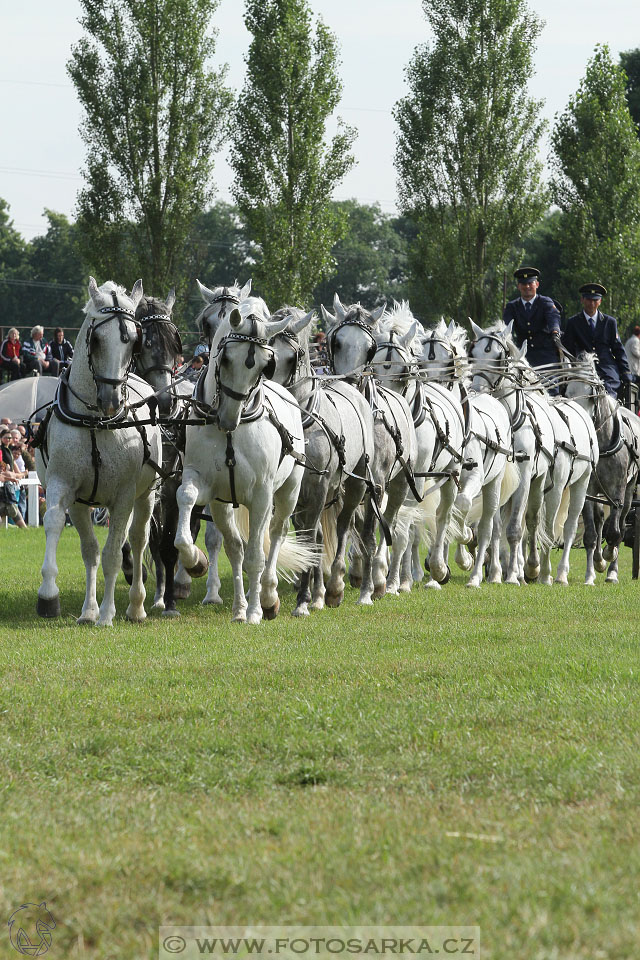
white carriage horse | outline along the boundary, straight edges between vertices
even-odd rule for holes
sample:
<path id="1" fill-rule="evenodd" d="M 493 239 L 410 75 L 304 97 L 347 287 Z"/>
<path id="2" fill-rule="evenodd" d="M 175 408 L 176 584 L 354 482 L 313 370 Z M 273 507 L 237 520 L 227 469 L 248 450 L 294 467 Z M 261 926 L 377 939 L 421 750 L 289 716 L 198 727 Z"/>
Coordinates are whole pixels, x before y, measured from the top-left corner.
<path id="1" fill-rule="evenodd" d="M 153 507 L 157 463 L 161 460 L 160 427 L 149 424 L 150 410 L 144 401 L 154 393 L 147 383 L 128 374 L 135 350 L 140 348 L 141 327 L 134 319 L 136 307 L 143 294 L 141 280 L 136 283 L 129 298 L 124 288 L 108 282 L 99 287 L 91 277 L 84 321 L 77 338 L 73 363 L 59 380 L 56 398 L 39 431 L 36 464 L 41 483 L 46 489 L 47 507 L 44 522 L 46 545 L 37 609 L 41 616 L 54 617 L 60 614 L 56 553 L 67 510 L 79 534 L 86 571 L 86 597 L 78 622 L 110 627 L 115 614 L 114 593 L 116 577 L 121 566 L 121 550 L 132 516 L 129 537 L 132 549 L 133 574 L 126 617 L 137 622 L 145 619 L 142 556 L 148 537 L 149 521 Z M 110 514 L 109 534 L 101 556 L 106 588 L 100 609 L 96 600 L 96 577 L 100 549 L 92 525 L 90 508 L 94 505 L 106 506 Z"/>
<path id="2" fill-rule="evenodd" d="M 556 583 L 567 586 L 570 561 L 570 553 L 593 469 L 597 466 L 599 456 L 597 436 L 591 418 L 576 402 L 560 397 L 551 397 L 537 385 L 535 371 L 528 365 L 514 345 L 507 342 L 511 332 L 511 325 L 506 326 L 501 322 L 489 329 L 475 328 L 476 339 L 470 350 L 470 357 L 479 359 L 478 384 L 487 382 L 486 371 L 493 365 L 494 369 L 508 369 L 510 359 L 516 353 L 519 359 L 512 359 L 511 364 L 527 370 L 531 394 L 547 403 L 545 410 L 553 427 L 553 448 L 547 454 L 549 465 L 543 503 L 544 518 L 543 523 L 544 534 L 539 545 L 535 536 L 535 524 L 528 525 L 529 549 L 525 570 L 527 580 L 536 580 L 547 585 L 553 583 L 550 552 L 556 536 L 556 523 L 563 498 L 568 501 L 568 512 L 562 529 L 563 553 L 557 570 Z M 592 565 L 593 549 L 587 551 L 587 572 Z M 538 563 L 538 545 L 540 549 Z"/>
<path id="3" fill-rule="evenodd" d="M 231 310 L 229 318 L 222 321 L 213 338 L 209 365 L 205 377 L 199 380 L 194 399 L 194 416 L 202 418 L 203 424 L 187 426 L 182 483 L 177 493 L 179 516 L 175 543 L 185 569 L 192 576 L 203 576 L 207 569 L 207 560 L 191 540 L 190 519 L 194 504 L 209 504 L 212 517 L 221 532 L 232 568 L 234 588 L 233 621 L 254 624 L 276 617 L 280 603 L 277 592 L 276 563 L 300 489 L 304 458 L 304 438 L 300 413 L 283 387 L 262 380 L 272 374 L 275 364 L 273 350 L 267 341 L 287 326 L 290 318 L 271 323 L 268 316 L 255 314 L 247 300 Z M 249 511 L 249 537 L 245 550 L 233 516 L 233 505 L 244 504 Z M 266 567 L 263 543 L 269 521 L 270 546 Z M 243 585 L 243 559 L 248 578 L 248 605 Z M 307 550 L 300 564 L 311 563 L 315 552 Z"/>

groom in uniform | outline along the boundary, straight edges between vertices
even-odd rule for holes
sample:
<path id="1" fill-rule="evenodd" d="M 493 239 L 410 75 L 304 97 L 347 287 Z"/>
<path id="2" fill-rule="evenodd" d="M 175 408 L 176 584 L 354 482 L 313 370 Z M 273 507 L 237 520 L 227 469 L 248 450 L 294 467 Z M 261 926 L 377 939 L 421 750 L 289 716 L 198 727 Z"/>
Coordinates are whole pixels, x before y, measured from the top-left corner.
<path id="1" fill-rule="evenodd" d="M 520 267 L 514 273 L 519 293 L 519 297 L 507 303 L 503 313 L 503 321 L 507 324 L 513 320 L 512 337 L 517 346 L 521 347 L 523 342 L 527 341 L 527 361 L 534 367 L 557 363 L 561 359 L 560 346 L 560 314 L 552 299 L 538 294 L 540 271 L 534 267 Z"/>
<path id="2" fill-rule="evenodd" d="M 583 351 L 596 353 L 596 367 L 608 393 L 613 396 L 617 396 L 621 383 L 631 383 L 633 379 L 624 347 L 618 335 L 617 324 L 614 318 L 600 312 L 599 308 L 603 297 L 607 292 L 604 286 L 598 283 L 585 283 L 579 289 L 583 309 L 567 321 L 567 327 L 562 339 L 563 346 L 574 356 Z"/>

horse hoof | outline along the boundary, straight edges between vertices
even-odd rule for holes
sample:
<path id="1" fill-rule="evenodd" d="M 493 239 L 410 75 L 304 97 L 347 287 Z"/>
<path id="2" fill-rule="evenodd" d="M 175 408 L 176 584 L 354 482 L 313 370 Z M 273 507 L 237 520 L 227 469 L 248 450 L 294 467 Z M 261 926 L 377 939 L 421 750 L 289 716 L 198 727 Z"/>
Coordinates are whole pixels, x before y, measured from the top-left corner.
<path id="1" fill-rule="evenodd" d="M 617 577 L 608 577 L 604 580 L 605 584 L 613 584 L 617 585 L 619 581 Z"/>
<path id="2" fill-rule="evenodd" d="M 594 559 L 594 566 L 596 571 L 600 573 L 604 572 L 607 566 L 607 562 L 603 559 L 597 560 Z"/>
<path id="3" fill-rule="evenodd" d="M 223 601 L 221 597 L 213 597 L 207 598 L 206 596 L 202 601 L 202 605 L 222 605 Z"/>
<path id="4" fill-rule="evenodd" d="M 276 618 L 278 614 L 280 607 L 280 599 L 278 598 L 273 606 L 265 608 L 266 607 L 262 607 L 263 617 L 266 620 L 272 620 Z"/>
<path id="5" fill-rule="evenodd" d="M 190 597 L 191 588 L 189 584 L 182 584 L 174 583 L 174 599 L 186 599 Z"/>
<path id="6" fill-rule="evenodd" d="M 209 561 L 203 552 L 198 548 L 197 548 L 198 557 L 195 565 L 189 568 L 185 567 L 186 572 L 194 579 L 200 578 L 207 574 L 209 566 Z"/>
<path id="7" fill-rule="evenodd" d="M 412 581 L 404 581 L 400 583 L 398 588 L 398 592 L 403 593 L 410 593 L 412 589 L 413 583 Z"/>
<path id="8" fill-rule="evenodd" d="M 436 580 L 432 579 L 425 584 L 425 589 L 441 590 L 441 585 Z"/>
<path id="9" fill-rule="evenodd" d="M 445 576 L 439 581 L 442 585 L 448 583 L 451 577 L 451 570 L 449 566 L 447 564 Z"/>
<path id="10" fill-rule="evenodd" d="M 537 575 L 536 577 L 531 576 L 525 572 L 524 576 L 524 580 L 527 584 L 536 583 L 538 579 Z"/>
<path id="11" fill-rule="evenodd" d="M 152 605 L 151 610 L 152 613 L 156 613 L 164 611 L 165 605 L 163 600 L 159 600 Z"/>
<path id="12" fill-rule="evenodd" d="M 55 618 L 61 616 L 61 611 L 59 596 L 50 598 L 43 598 L 38 595 L 37 602 L 37 613 L 40 617 L 49 618 Z"/>
<path id="13" fill-rule="evenodd" d="M 80 626 L 96 626 L 96 620 L 87 617 L 85 618 L 81 617 L 76 620 L 76 624 Z"/>
<path id="14" fill-rule="evenodd" d="M 342 592 L 336 594 L 332 594 L 328 592 L 325 595 L 325 606 L 332 608 L 336 608 L 340 606 L 344 597 L 344 591 L 340 591 Z"/>
<path id="15" fill-rule="evenodd" d="M 162 615 L 164 617 L 172 618 L 176 618 L 181 616 L 180 612 L 177 609 L 173 608 L 171 609 L 167 609 L 163 610 Z"/>
<path id="16" fill-rule="evenodd" d="M 354 575 L 349 574 L 349 582 L 352 587 L 358 589 L 362 586 L 362 578 Z"/>
<path id="17" fill-rule="evenodd" d="M 385 596 L 386 592 L 386 584 L 384 583 L 374 587 L 373 596 L 374 599 L 379 599 L 384 596 Z"/>
<path id="18" fill-rule="evenodd" d="M 296 607 L 292 613 L 292 616 L 298 618 L 311 616 L 309 610 L 306 604 Z"/>

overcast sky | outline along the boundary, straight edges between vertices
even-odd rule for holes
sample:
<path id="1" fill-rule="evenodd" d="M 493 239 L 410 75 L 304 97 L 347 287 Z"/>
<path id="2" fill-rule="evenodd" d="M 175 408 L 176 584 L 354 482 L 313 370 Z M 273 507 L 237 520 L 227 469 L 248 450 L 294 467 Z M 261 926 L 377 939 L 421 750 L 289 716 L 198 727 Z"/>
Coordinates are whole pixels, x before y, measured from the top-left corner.
<path id="1" fill-rule="evenodd" d="M 80 110 L 65 69 L 71 46 L 80 36 L 78 0 L 23 0 L 22 4 L 2 0 L 2 57 L 0 68 L 0 196 L 8 201 L 15 226 L 27 239 L 45 230 L 44 207 L 72 216 L 85 152 L 78 134 Z M 311 7 L 338 36 L 342 59 L 343 99 L 337 114 L 359 131 L 354 151 L 358 163 L 335 192 L 337 200 L 352 197 L 367 203 L 378 201 L 385 212 L 395 211 L 396 188 L 394 167 L 395 127 L 391 113 L 393 105 L 406 91 L 404 73 L 415 46 L 429 38 L 420 0 L 311 0 Z M 596 43 L 608 43 L 616 59 L 620 51 L 640 46 L 640 7 L 637 0 L 584 0 L 580 3 L 563 0 L 537 0 L 530 5 L 546 23 L 535 55 L 536 73 L 530 85 L 531 95 L 545 100 L 544 114 L 551 122 L 577 88 Z M 236 89 L 242 87 L 249 36 L 243 25 L 243 0 L 221 0 L 214 22 L 219 32 L 215 61 L 229 63 L 229 83 Z M 220 198 L 228 199 L 231 176 L 223 154 L 219 156 L 214 174 Z"/>

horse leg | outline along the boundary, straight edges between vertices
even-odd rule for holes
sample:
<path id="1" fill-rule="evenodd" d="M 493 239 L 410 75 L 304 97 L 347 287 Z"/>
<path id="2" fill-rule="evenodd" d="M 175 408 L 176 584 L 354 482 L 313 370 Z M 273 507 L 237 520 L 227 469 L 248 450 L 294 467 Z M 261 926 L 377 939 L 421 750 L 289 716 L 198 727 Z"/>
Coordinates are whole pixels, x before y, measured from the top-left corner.
<path id="1" fill-rule="evenodd" d="M 255 493 L 249 509 L 249 538 L 245 549 L 244 566 L 248 578 L 246 623 L 256 625 L 263 619 L 263 608 L 261 602 L 261 583 L 265 567 L 264 546 L 264 536 L 271 512 L 271 491 L 263 487 Z M 271 605 L 267 596 L 266 605 L 275 607 L 275 599 Z M 272 539 L 270 546 L 270 556 L 272 555 L 274 544 Z M 280 543 L 278 540 L 277 545 L 279 550 Z"/>
<path id="2" fill-rule="evenodd" d="M 345 557 L 348 535 L 352 519 L 357 508 L 361 501 L 366 489 L 364 482 L 349 477 L 344 486 L 344 494 L 343 501 L 336 520 L 336 534 L 337 542 L 335 555 L 326 587 L 325 598 L 326 605 L 330 607 L 338 607 L 343 600 L 345 587 L 344 578 L 346 570 Z"/>
<path id="3" fill-rule="evenodd" d="M 121 567 L 122 545 L 127 534 L 127 528 L 133 507 L 133 501 L 123 498 L 110 511 L 110 521 L 107 539 L 102 551 L 102 566 L 105 585 L 103 598 L 99 612 L 98 626 L 111 626 L 116 612 L 114 597 L 117 575 Z M 136 583 L 136 560 L 135 547 L 132 542 L 134 575 L 133 583 Z M 140 582 L 142 585 L 141 564 L 140 564 Z"/>
<path id="4" fill-rule="evenodd" d="M 398 513 L 407 496 L 408 486 L 404 473 L 400 473 L 387 485 L 387 504 L 383 515 L 392 533 L 393 543 L 395 553 L 396 530 Z M 387 546 L 385 538 L 381 536 L 377 548 L 374 553 L 372 575 L 373 573 L 374 591 L 373 596 L 376 600 L 385 595 L 388 564 L 387 563 Z"/>
<path id="5" fill-rule="evenodd" d="M 482 515 L 478 525 L 478 542 L 475 562 L 467 587 L 478 588 L 482 582 L 484 561 L 487 548 L 491 540 L 494 518 L 499 508 L 500 489 L 502 478 L 500 474 L 483 487 L 482 495 L 483 499 Z"/>
<path id="6" fill-rule="evenodd" d="M 186 571 L 180 559 L 179 558 L 174 578 L 174 595 L 175 599 L 186 599 L 190 596 L 192 579 Z"/>
<path id="7" fill-rule="evenodd" d="M 386 593 L 396 596 L 400 592 L 401 570 L 404 563 L 405 570 L 409 568 L 410 558 L 410 549 L 409 542 L 412 534 L 413 520 L 413 510 L 414 502 L 412 498 L 407 500 L 398 512 L 393 533 L 393 549 L 386 581 Z"/>
<path id="8" fill-rule="evenodd" d="M 273 496 L 273 513 L 270 524 L 270 545 L 269 552 L 260 582 L 260 613 L 267 619 L 274 619 L 279 612 L 280 602 L 277 591 L 278 582 L 277 571 L 277 562 L 280 550 L 287 534 L 290 518 L 296 507 L 302 478 L 302 468 L 295 467 L 284 483 Z M 308 529 L 313 533 L 319 526 L 320 513 L 326 499 L 322 498 L 319 502 L 320 510 L 310 512 L 310 519 L 316 512 L 315 521 Z M 269 515 L 269 504 L 267 510 L 267 518 Z M 326 484 L 324 490 L 326 498 Z"/>
<path id="9" fill-rule="evenodd" d="M 142 568 L 143 553 L 148 540 L 150 520 L 155 500 L 155 491 L 152 489 L 136 499 L 133 508 L 133 515 L 129 533 L 130 541 L 132 546 L 133 578 L 129 593 L 129 604 L 125 615 L 128 620 L 135 622 L 141 622 L 145 620 L 147 615 L 144 609 L 144 602 L 146 594 L 144 583 Z"/>
<path id="10" fill-rule="evenodd" d="M 518 555 L 523 533 L 523 524 L 531 482 L 531 476 L 532 462 L 528 460 L 521 463 L 521 483 L 511 498 L 511 510 L 508 522 L 506 526 L 506 536 L 509 547 L 509 559 L 504 583 L 520 586 L 518 575 Z"/>
<path id="11" fill-rule="evenodd" d="M 99 609 L 96 597 L 96 583 L 97 573 L 100 557 L 100 551 L 98 541 L 95 535 L 90 509 L 87 505 L 76 503 L 69 506 L 69 514 L 73 524 L 77 530 L 80 538 L 82 558 L 85 565 L 86 577 L 86 591 L 84 604 L 80 616 L 77 621 L 78 624 L 95 624 L 99 615 Z"/>
<path id="12" fill-rule="evenodd" d="M 207 589 L 202 604 L 222 604 L 222 599 L 219 592 L 221 584 L 218 568 L 218 560 L 223 540 L 222 536 L 215 523 L 207 521 L 205 529 L 205 543 L 209 558 L 209 568 L 207 582 Z"/>
<path id="13" fill-rule="evenodd" d="M 583 541 L 585 548 L 587 561 L 586 565 L 585 584 L 593 586 L 596 580 L 594 564 L 594 552 L 597 540 L 596 524 L 594 518 L 594 506 L 592 502 L 586 500 L 583 509 L 582 513 L 584 524 L 584 532 Z"/>
<path id="14" fill-rule="evenodd" d="M 247 603 L 244 590 L 243 571 L 244 545 L 235 522 L 233 508 L 230 504 L 212 501 L 210 508 L 211 515 L 223 539 L 225 550 L 231 566 L 234 590 L 234 597 L 232 605 L 232 622 L 246 623 Z"/>
<path id="15" fill-rule="evenodd" d="M 594 519 L 596 530 L 596 542 L 594 552 L 594 567 L 597 573 L 601 573 L 605 571 L 607 565 L 603 555 L 602 543 L 604 526 L 604 509 L 602 505 L 598 503 L 593 503 L 594 513 Z"/>
<path id="16" fill-rule="evenodd" d="M 376 518 L 370 497 L 367 497 L 364 518 L 361 531 L 361 537 L 363 553 L 362 562 L 362 578 L 359 598 L 357 602 L 360 605 L 372 605 L 374 586 L 372 572 L 373 557 L 376 551 Z"/>
<path id="17" fill-rule="evenodd" d="M 502 518 L 499 504 L 493 518 L 493 523 L 491 536 L 488 549 L 488 558 L 487 583 L 498 584 L 502 582 L 502 567 L 500 559 L 500 545 L 502 534 Z"/>
<path id="18" fill-rule="evenodd" d="M 73 501 L 73 494 L 66 486 L 54 480 L 47 486 L 47 508 L 43 522 L 46 538 L 45 556 L 41 570 L 42 582 L 38 590 L 37 611 L 39 616 L 50 618 L 60 616 L 59 589 L 56 582 L 58 571 L 56 560 L 57 546 L 65 524 L 66 513 Z"/>
<path id="19" fill-rule="evenodd" d="M 564 546 L 557 572 L 555 583 L 564 586 L 568 585 L 568 576 L 570 564 L 570 552 L 576 533 L 578 521 L 583 508 L 590 479 L 590 470 L 585 470 L 584 475 L 576 480 L 570 487 L 569 511 L 563 529 Z"/>
<path id="20" fill-rule="evenodd" d="M 420 583 L 424 578 L 424 570 L 420 561 L 420 557 L 419 552 L 421 540 L 421 529 L 420 524 L 416 523 L 413 528 L 413 534 L 410 547 L 410 575 L 405 573 L 404 568 L 401 580 L 401 588 L 410 581 Z"/>
<path id="21" fill-rule="evenodd" d="M 439 583 L 447 582 L 450 576 L 450 569 L 448 563 L 448 558 L 445 554 L 445 546 L 451 515 L 455 500 L 457 508 L 459 498 L 455 498 L 456 490 L 453 480 L 449 478 L 440 489 L 440 500 L 436 512 L 436 535 L 431 549 L 429 553 L 429 568 L 432 578 Z"/>
<path id="22" fill-rule="evenodd" d="M 321 526 L 321 515 L 327 495 L 328 482 L 326 478 L 305 476 L 293 518 L 297 536 L 303 532 L 311 536 L 319 548 L 318 563 L 305 569 L 300 573 L 296 604 L 293 615 L 297 617 L 309 616 L 309 605 L 312 599 L 311 582 L 313 573 L 313 609 L 323 609 L 325 593 L 322 571 L 322 548 L 323 540 Z M 266 572 L 263 576 L 263 588 Z"/>
<path id="23" fill-rule="evenodd" d="M 530 486 L 525 519 L 526 527 L 526 536 L 528 544 L 528 553 L 524 568 L 524 577 L 527 582 L 532 582 L 538 579 L 540 571 L 540 559 L 538 549 L 538 531 L 540 527 L 542 506 L 544 498 L 544 488 L 548 474 L 544 473 L 533 479 Z"/>
<path id="24" fill-rule="evenodd" d="M 160 562 L 159 566 L 163 572 L 162 577 L 163 585 L 162 606 L 163 616 L 170 617 L 176 617 L 180 615 L 176 606 L 175 573 L 178 552 L 175 546 L 178 516 L 178 507 L 176 497 L 176 488 L 175 481 L 171 488 L 163 489 L 161 509 L 161 535 L 157 546 Z"/>
<path id="25" fill-rule="evenodd" d="M 192 577 L 201 577 L 207 572 L 208 560 L 201 550 L 194 544 L 191 528 L 191 515 L 198 498 L 200 490 L 195 480 L 196 472 L 185 471 L 182 482 L 176 493 L 176 497 L 179 509 L 175 545 L 186 572 Z"/>

